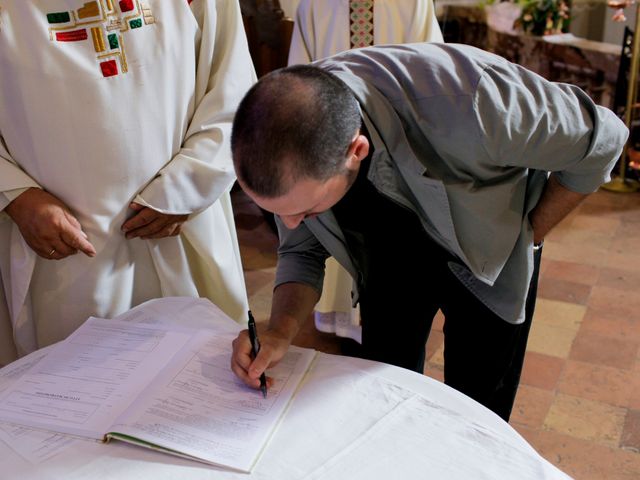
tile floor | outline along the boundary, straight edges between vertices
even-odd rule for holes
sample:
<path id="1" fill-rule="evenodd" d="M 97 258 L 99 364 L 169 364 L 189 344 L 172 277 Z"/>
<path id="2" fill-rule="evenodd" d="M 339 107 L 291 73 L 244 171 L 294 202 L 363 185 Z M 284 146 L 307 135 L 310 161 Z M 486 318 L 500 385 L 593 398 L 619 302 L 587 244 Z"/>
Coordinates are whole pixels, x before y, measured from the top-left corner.
<path id="1" fill-rule="evenodd" d="M 547 459 L 578 480 L 640 480 L 640 193 L 622 194 L 600 191 L 590 197 L 549 235 L 545 242 L 537 308 L 529 343 L 522 380 L 510 423 Z M 258 208 L 239 190 L 233 194 L 239 236 L 251 306 L 259 323 L 268 320 L 276 259 L 277 239 L 264 220 Z M 331 353 L 351 352 L 353 344 L 314 330 L 311 319 L 294 343 Z M 442 380 L 442 317 L 435 321 L 427 346 L 426 375 Z"/>

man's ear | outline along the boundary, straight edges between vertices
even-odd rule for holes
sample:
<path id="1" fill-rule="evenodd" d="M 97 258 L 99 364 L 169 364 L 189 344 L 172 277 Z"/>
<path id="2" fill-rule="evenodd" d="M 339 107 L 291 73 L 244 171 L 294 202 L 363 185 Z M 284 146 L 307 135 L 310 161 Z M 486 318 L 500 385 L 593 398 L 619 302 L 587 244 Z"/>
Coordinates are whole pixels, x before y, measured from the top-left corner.
<path id="1" fill-rule="evenodd" d="M 358 134 L 352 142 L 349 148 L 345 165 L 348 170 L 357 170 L 361 162 L 366 158 L 369 153 L 370 145 L 366 136 Z"/>

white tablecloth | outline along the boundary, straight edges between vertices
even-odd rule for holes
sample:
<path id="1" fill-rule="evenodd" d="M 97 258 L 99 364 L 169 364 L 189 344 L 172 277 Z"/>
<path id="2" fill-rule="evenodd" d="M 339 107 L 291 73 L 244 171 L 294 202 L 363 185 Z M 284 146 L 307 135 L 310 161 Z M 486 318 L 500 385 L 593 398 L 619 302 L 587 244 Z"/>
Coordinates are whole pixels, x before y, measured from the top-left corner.
<path id="1" fill-rule="evenodd" d="M 281 423 L 268 444 L 250 477 L 257 479 L 324 479 L 328 480 L 487 479 L 565 479 L 570 478 L 545 460 L 514 430 L 500 418 L 474 401 L 441 383 L 413 372 L 376 362 L 319 353 L 314 364 Z M 53 457 L 38 463 L 26 460 L 7 444 L 0 441 L 0 478 L 26 480 L 58 479 L 73 480 L 115 479 L 119 480 L 208 479 L 246 479 L 249 475 L 227 471 L 196 462 L 115 441 L 107 444 L 75 440 Z M 25 363 L 38 352 L 17 362 Z M 14 363 L 0 372 L 18 366 Z"/>

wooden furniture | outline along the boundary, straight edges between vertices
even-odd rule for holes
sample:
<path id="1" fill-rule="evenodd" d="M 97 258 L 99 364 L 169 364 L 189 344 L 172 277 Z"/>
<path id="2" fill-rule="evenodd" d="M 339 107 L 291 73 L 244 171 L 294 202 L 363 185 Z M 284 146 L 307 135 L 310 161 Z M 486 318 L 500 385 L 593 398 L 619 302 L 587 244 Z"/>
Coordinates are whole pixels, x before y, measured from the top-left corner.
<path id="1" fill-rule="evenodd" d="M 487 31 L 487 50 L 498 54 L 533 71 L 550 80 L 577 85 L 587 92 L 595 102 L 603 106 L 612 107 L 616 88 L 618 65 L 620 61 L 620 47 L 616 45 L 593 41 L 566 34 L 543 36 L 535 36 L 497 31 L 490 28 Z"/>
<path id="2" fill-rule="evenodd" d="M 469 44 L 498 54 L 537 73 L 550 80 L 575 84 L 584 89 L 597 103 L 612 108 L 613 104 L 621 49 L 619 45 L 593 41 L 567 34 L 543 36 L 534 36 L 514 31 L 492 28 L 492 20 L 488 19 L 486 9 L 473 5 L 443 5 L 439 14 L 446 40 L 450 42 Z M 447 35 L 447 31 L 458 34 L 457 39 Z"/>
<path id="3" fill-rule="evenodd" d="M 288 57 L 290 42 L 294 24 L 292 19 L 286 17 L 277 0 L 245 0 L 240 2 L 244 24 L 250 52 L 256 72 L 259 77 L 273 70 L 286 66 Z"/>

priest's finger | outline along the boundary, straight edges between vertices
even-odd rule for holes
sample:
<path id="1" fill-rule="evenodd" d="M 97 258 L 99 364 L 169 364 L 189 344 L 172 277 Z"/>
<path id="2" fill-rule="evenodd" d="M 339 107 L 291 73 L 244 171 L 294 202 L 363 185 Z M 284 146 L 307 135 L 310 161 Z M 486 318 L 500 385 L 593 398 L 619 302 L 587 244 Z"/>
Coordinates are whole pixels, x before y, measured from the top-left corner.
<path id="1" fill-rule="evenodd" d="M 82 231 L 82 229 L 80 222 L 71 213 L 67 211 L 65 211 L 65 217 L 70 224 L 76 229 Z M 87 235 L 83 232 L 82 232 L 83 236 L 87 239 Z"/>
<path id="2" fill-rule="evenodd" d="M 130 218 L 124 222 L 121 228 L 123 232 L 128 232 L 134 230 L 150 223 L 156 220 L 160 214 L 152 209 L 144 207 Z"/>
<path id="3" fill-rule="evenodd" d="M 69 256 L 76 254 L 78 250 L 70 246 L 64 241 L 60 238 L 59 240 L 51 244 L 51 248 L 46 251 L 43 257 L 49 259 L 56 260 L 60 260 Z"/>
<path id="4" fill-rule="evenodd" d="M 166 224 L 165 220 L 161 217 L 157 217 L 151 222 L 147 224 L 129 231 L 125 235 L 127 239 L 131 239 L 137 237 L 145 238 L 158 232 L 162 230 Z"/>
<path id="5" fill-rule="evenodd" d="M 155 239 L 167 237 L 172 236 L 176 236 L 180 231 L 180 224 L 172 223 L 166 225 L 156 232 L 148 235 L 142 236 L 140 238 L 147 239 Z"/>
<path id="6" fill-rule="evenodd" d="M 49 260 L 58 260 L 62 258 L 55 248 L 48 249 L 48 246 L 47 249 L 43 250 L 43 249 L 34 250 L 38 255 L 44 259 Z"/>
<path id="7" fill-rule="evenodd" d="M 85 233 L 81 230 L 74 227 L 69 223 L 62 227 L 60 234 L 62 240 L 69 248 L 83 252 L 86 256 L 93 257 L 96 255 L 96 251 L 94 247 L 88 239 Z"/>

